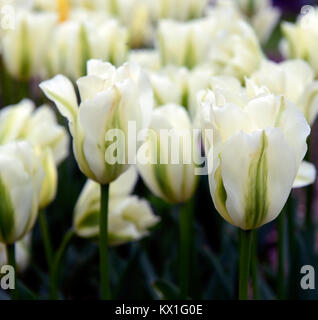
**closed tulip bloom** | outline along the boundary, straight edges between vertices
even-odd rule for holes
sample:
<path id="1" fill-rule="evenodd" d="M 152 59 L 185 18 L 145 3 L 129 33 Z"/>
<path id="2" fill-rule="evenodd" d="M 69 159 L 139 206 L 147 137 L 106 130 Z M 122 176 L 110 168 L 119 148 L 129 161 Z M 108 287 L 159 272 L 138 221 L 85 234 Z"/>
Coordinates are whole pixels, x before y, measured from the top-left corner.
<path id="1" fill-rule="evenodd" d="M 13 142 L 0 146 L 0 197 L 1 201 L 0 212 L 0 242 L 11 244 L 21 239 L 32 229 L 37 217 L 39 204 L 40 195 L 44 173 L 40 160 L 36 155 L 30 144 L 23 142 Z"/>
<path id="2" fill-rule="evenodd" d="M 58 25 L 55 29 L 48 54 L 48 74 L 51 76 L 61 73 L 75 80 L 86 74 L 86 64 L 89 59 L 104 59 L 116 65 L 121 65 L 125 60 L 127 52 L 127 48 L 128 34 L 126 29 L 116 20 L 111 20 L 100 22 L 98 17 L 87 15 L 91 18 L 90 20 L 84 19 L 86 17 L 75 17 Z"/>
<path id="3" fill-rule="evenodd" d="M 204 29 L 207 27 L 206 20 L 202 19 L 203 20 L 197 20 L 186 22 L 181 22 L 170 20 L 164 20 L 160 21 L 158 29 L 158 44 L 161 57 L 161 61 L 163 65 L 168 65 L 170 64 L 180 66 L 185 66 L 191 69 L 200 64 L 205 62 L 207 58 L 210 45 L 210 34 Z"/>
<path id="4" fill-rule="evenodd" d="M 128 168 L 128 121 L 135 122 L 137 135 L 143 129 L 148 127 L 153 106 L 153 99 L 151 86 L 146 76 L 138 66 L 128 63 L 117 69 L 109 63 L 104 63 L 98 60 L 90 60 L 87 66 L 88 72 L 87 76 L 80 78 L 77 83 L 81 99 L 79 107 L 73 85 L 66 77 L 59 75 L 50 80 L 41 83 L 40 87 L 49 99 L 53 100 L 61 114 L 68 119 L 70 132 L 73 138 L 73 148 L 76 159 L 81 170 L 87 177 L 101 184 L 107 184 L 113 181 Z M 124 140 L 117 144 L 116 155 L 112 154 L 112 149 L 107 147 L 112 145 L 108 132 L 112 129 L 120 130 Z"/>
<path id="5" fill-rule="evenodd" d="M 148 234 L 148 229 L 158 223 L 159 218 L 154 215 L 150 206 L 147 201 L 131 195 L 137 180 L 136 168 L 132 167 L 110 184 L 109 212 L 108 221 L 108 236 L 110 245 L 118 245 L 123 243 L 140 239 Z M 88 180 L 83 189 L 76 204 L 74 212 L 74 227 L 76 232 L 80 237 L 89 238 L 96 238 L 99 234 L 100 197 L 100 189 L 98 184 L 91 180 Z"/>
<path id="6" fill-rule="evenodd" d="M 204 13 L 204 11 L 208 3 L 208 0 L 160 0 L 153 3 L 156 8 L 157 15 L 159 19 L 166 18 L 178 20 L 183 20 L 183 21 L 201 17 Z"/>
<path id="7" fill-rule="evenodd" d="M 213 140 L 208 141 L 205 146 L 207 151 L 213 145 L 213 154 L 209 153 L 209 165 L 214 167 L 209 177 L 210 190 L 215 206 L 223 218 L 230 223 L 244 230 L 255 229 L 271 221 L 277 217 L 286 202 L 294 182 L 301 163 L 307 150 L 306 140 L 310 132 L 310 128 L 302 114 L 295 105 L 284 98 L 269 94 L 264 94 L 250 99 L 243 107 L 233 103 L 227 102 L 220 106 L 216 103 L 215 94 L 209 90 L 201 94 L 203 113 L 203 128 L 213 129 Z"/>
<path id="8" fill-rule="evenodd" d="M 20 80 L 27 80 L 35 76 L 41 76 L 45 73 L 46 51 L 48 46 L 51 33 L 56 22 L 56 17 L 54 14 L 41 12 L 34 12 L 23 10 L 17 10 L 15 18 L 15 27 L 7 31 L 4 36 L 2 48 L 4 63 L 9 73 L 14 77 Z"/>
<path id="9" fill-rule="evenodd" d="M 16 246 L 15 255 L 18 272 L 23 272 L 28 266 L 30 261 L 31 251 L 31 243 L 32 237 L 31 232 L 27 234 L 22 238 L 22 239 L 16 242 Z M 2 243 L 0 243 L 0 268 L 5 265 L 8 265 L 8 263 L 6 245 Z"/>
<path id="10" fill-rule="evenodd" d="M 317 8 L 310 7 L 306 9 L 310 10 L 308 11 L 306 10 L 299 15 L 297 19 L 296 23 L 284 22 L 282 24 L 282 32 L 285 37 L 281 43 L 281 49 L 284 56 L 288 58 L 297 59 L 302 59 L 306 60 L 310 64 L 314 71 L 316 76 L 318 75 L 318 61 L 316 53 L 318 49 L 317 39 L 318 41 L 318 12 Z"/>
<path id="11" fill-rule="evenodd" d="M 69 137 L 67 132 L 64 127 L 58 124 L 54 111 L 47 105 L 43 105 L 35 109 L 35 105 L 31 100 L 25 99 L 20 102 L 20 103 L 3 108 L 0 112 L 0 144 L 4 144 L 11 141 L 20 140 L 26 140 L 39 149 L 50 149 L 53 158 L 56 165 L 60 164 L 68 155 L 69 151 Z"/>
<path id="12" fill-rule="evenodd" d="M 154 194 L 170 203 L 181 203 L 186 202 L 193 196 L 197 183 L 197 177 L 195 174 L 195 163 L 197 152 L 195 137 L 193 135 L 191 122 L 186 110 L 182 106 L 170 104 L 158 108 L 154 110 L 148 135 L 138 152 L 137 159 L 137 167 L 145 183 Z"/>
<path id="13" fill-rule="evenodd" d="M 254 1 L 246 0 L 218 0 L 217 3 L 217 7 L 220 7 L 225 10 L 232 10 L 237 11 L 241 18 L 245 19 L 251 24 L 262 44 L 266 44 L 279 20 L 280 16 L 280 10 L 272 5 L 272 0 L 252 0 Z"/>
<path id="14" fill-rule="evenodd" d="M 314 81 L 314 73 L 309 64 L 302 60 L 289 60 L 279 63 L 264 60 L 261 65 L 259 70 L 255 71 L 250 78 L 258 85 L 267 87 L 273 94 L 281 94 L 294 103 L 304 115 L 308 123 L 312 125 L 318 113 L 318 81 Z"/>
<path id="15" fill-rule="evenodd" d="M 190 70 L 184 67 L 168 66 L 157 72 L 149 72 L 150 78 L 152 85 L 156 104 L 159 106 L 171 103 L 182 105 L 187 109 L 192 117 L 195 116 L 197 103 L 197 93 L 208 86 L 213 71 L 209 67 L 202 68 L 198 67 L 194 69 Z"/>

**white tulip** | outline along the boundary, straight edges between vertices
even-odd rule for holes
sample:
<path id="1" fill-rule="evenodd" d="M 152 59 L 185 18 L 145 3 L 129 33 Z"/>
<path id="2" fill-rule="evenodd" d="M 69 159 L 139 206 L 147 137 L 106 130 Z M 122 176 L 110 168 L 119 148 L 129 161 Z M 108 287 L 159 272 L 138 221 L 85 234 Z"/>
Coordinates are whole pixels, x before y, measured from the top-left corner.
<path id="1" fill-rule="evenodd" d="M 145 141 L 138 151 L 137 160 L 137 167 L 145 183 L 152 192 L 157 196 L 171 203 L 180 203 L 188 201 L 193 195 L 196 188 L 197 181 L 197 177 L 195 173 L 197 149 L 195 138 L 192 131 L 192 125 L 189 117 L 185 109 L 178 105 L 170 104 L 158 108 L 154 110 L 149 132 Z"/>
<path id="2" fill-rule="evenodd" d="M 32 238 L 31 233 L 26 234 L 22 239 L 16 242 L 16 248 L 15 255 L 18 272 L 22 272 L 28 267 L 30 260 L 31 252 L 31 240 Z M 6 245 L 2 243 L 0 243 L 0 268 L 4 265 L 8 265 Z"/>
<path id="3" fill-rule="evenodd" d="M 209 52 L 208 51 L 211 41 L 209 32 L 206 31 L 207 25 L 207 21 L 204 19 L 185 22 L 181 22 L 170 20 L 161 20 L 158 29 L 158 44 L 161 57 L 161 61 L 163 65 L 167 65 L 171 64 L 179 66 L 185 66 L 191 69 L 200 64 L 204 63 L 206 60 Z"/>
<path id="4" fill-rule="evenodd" d="M 279 63 L 264 60 L 261 65 L 259 70 L 251 75 L 251 79 L 258 85 L 267 87 L 273 94 L 281 94 L 297 105 L 297 106 L 304 115 L 309 123 L 312 125 L 318 113 L 318 81 L 314 81 L 314 73 L 310 66 L 304 60 L 289 60 Z"/>
<path id="5" fill-rule="evenodd" d="M 258 68 L 263 58 L 263 54 L 258 40 L 253 29 L 245 22 L 241 20 L 234 20 L 229 23 L 226 29 L 219 31 L 211 42 L 209 60 L 215 70 L 219 74 L 234 76 L 243 81 L 244 76 L 249 76 Z"/>
<path id="6" fill-rule="evenodd" d="M 0 242 L 11 244 L 21 239 L 32 229 L 37 217 L 40 195 L 44 173 L 40 160 L 36 155 L 31 146 L 25 142 L 11 142 L 0 147 L 0 197 L 1 201 L 0 212 Z"/>
<path id="7" fill-rule="evenodd" d="M 183 20 L 183 21 L 187 20 L 201 17 L 203 15 L 208 3 L 208 0 L 159 0 L 154 2 L 155 10 L 157 14 L 158 19 L 166 18 L 179 20 Z"/>
<path id="8" fill-rule="evenodd" d="M 317 56 L 318 46 L 318 9 L 309 6 L 309 11 L 302 12 L 299 16 L 295 24 L 288 22 L 282 22 L 282 31 L 285 37 L 281 44 L 282 52 L 286 57 L 291 58 L 295 58 L 307 60 L 314 70 L 317 77 L 318 73 L 318 60 Z"/>
<path id="9" fill-rule="evenodd" d="M 48 105 L 43 105 L 35 109 L 35 105 L 31 100 L 25 99 L 20 102 L 20 103 L 3 108 L 0 112 L 0 144 L 4 144 L 11 141 L 20 140 L 26 140 L 39 149 L 44 149 L 49 148 L 52 153 L 54 161 L 56 165 L 60 164 L 68 155 L 69 149 L 69 137 L 67 132 L 64 127 L 58 124 L 55 114 Z"/>
<path id="10" fill-rule="evenodd" d="M 109 245 L 118 245 L 123 243 L 140 239 L 148 234 L 148 229 L 158 223 L 159 218 L 154 215 L 150 206 L 147 201 L 131 195 L 137 180 L 136 168 L 132 167 L 110 184 L 109 211 L 108 221 L 109 225 L 108 227 Z M 76 204 L 74 212 L 74 227 L 77 234 L 82 237 L 87 238 L 97 237 L 99 233 L 100 190 L 99 184 L 88 179 L 83 189 Z"/>
<path id="11" fill-rule="evenodd" d="M 52 76 L 61 73 L 75 80 L 86 74 L 86 64 L 89 59 L 100 59 L 107 60 L 114 64 L 119 65 L 125 61 L 127 50 L 127 43 L 128 37 L 127 30 L 119 24 L 117 20 L 111 20 L 101 23 L 96 22 L 96 18 L 92 21 L 78 18 L 72 19 L 58 25 L 55 29 L 48 54 L 48 73 Z"/>
<path id="12" fill-rule="evenodd" d="M 50 100 L 55 102 L 61 114 L 68 119 L 70 131 L 73 138 L 73 148 L 76 159 L 81 170 L 87 177 L 101 184 L 107 184 L 114 180 L 129 167 L 128 162 L 128 122 L 133 121 L 136 125 L 137 136 L 141 129 L 148 128 L 153 106 L 153 96 L 151 86 L 146 76 L 138 66 L 128 63 L 117 69 L 110 64 L 97 60 L 90 60 L 87 65 L 88 75 L 79 79 L 77 83 L 80 92 L 81 102 L 79 106 L 73 85 L 66 77 L 59 75 L 50 80 L 41 83 L 40 87 Z M 108 134 L 110 129 L 116 129 L 123 133 L 125 141 L 118 141 L 115 159 L 110 159 L 114 155 L 108 147 L 112 146 L 111 139 Z"/>
<path id="13" fill-rule="evenodd" d="M 128 61 L 134 63 L 138 64 L 144 69 L 151 71 L 156 71 L 160 70 L 161 66 L 160 59 L 160 55 L 158 51 L 157 50 L 149 49 L 140 49 L 138 50 L 131 50 L 129 53 L 128 57 Z"/>
<path id="14" fill-rule="evenodd" d="M 169 66 L 157 72 L 149 72 L 150 78 L 152 84 L 155 100 L 158 106 L 172 103 L 181 105 L 188 109 L 192 118 L 196 114 L 197 98 L 197 93 L 201 90 L 205 89 L 208 85 L 213 72 L 210 68 L 197 68 L 190 70 L 184 67 L 179 67 Z"/>
<path id="15" fill-rule="evenodd" d="M 26 10 L 16 10 L 15 23 L 14 28 L 7 30 L 3 39 L 3 48 L 2 46 L 4 63 L 9 73 L 14 77 L 21 80 L 27 80 L 35 76 L 42 76 L 45 71 L 46 50 L 47 50 L 53 29 L 56 23 L 56 15 L 49 13 L 25 11 Z"/>
<path id="16" fill-rule="evenodd" d="M 314 182 L 316 178 L 316 170 L 314 165 L 306 161 L 302 161 L 302 162 L 297 173 L 296 179 L 295 180 L 293 184 L 293 188 L 299 188 L 307 186 L 314 183 Z"/>
<path id="17" fill-rule="evenodd" d="M 203 129 L 213 129 L 213 140 L 206 143 L 205 147 L 207 152 L 213 145 L 213 153 L 208 152 L 209 158 L 209 165 L 213 172 L 209 175 L 210 189 L 215 206 L 223 218 L 232 224 L 245 230 L 257 228 L 271 221 L 277 217 L 287 200 L 302 161 L 307 150 L 306 140 L 310 132 L 310 128 L 302 114 L 297 110 L 296 106 L 284 98 L 269 94 L 264 94 L 251 98 L 244 106 L 240 106 L 224 98 L 222 106 L 217 104 L 215 94 L 211 90 L 201 93 L 203 115 L 202 125 Z"/>

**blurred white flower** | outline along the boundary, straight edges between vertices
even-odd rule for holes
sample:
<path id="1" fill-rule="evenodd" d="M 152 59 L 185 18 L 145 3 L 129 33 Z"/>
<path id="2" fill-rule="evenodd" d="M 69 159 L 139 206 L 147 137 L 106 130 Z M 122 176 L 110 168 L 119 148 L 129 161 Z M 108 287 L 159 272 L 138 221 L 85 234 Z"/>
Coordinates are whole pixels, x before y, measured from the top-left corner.
<path id="1" fill-rule="evenodd" d="M 52 32 L 56 23 L 56 15 L 54 14 L 42 12 L 35 12 L 23 10 L 17 10 L 15 17 L 15 27 L 6 31 L 3 38 L 2 45 L 3 58 L 5 66 L 11 76 L 21 80 L 28 80 L 32 77 L 39 76 L 41 77 L 45 71 L 46 53 L 51 39 Z"/>
<path id="2" fill-rule="evenodd" d="M 311 66 L 315 72 L 316 77 L 318 74 L 318 58 L 317 54 L 318 48 L 318 8 L 310 7 L 311 11 L 305 14 L 300 14 L 296 22 L 297 23 L 283 22 L 282 25 L 282 31 L 285 37 L 286 38 L 282 41 L 281 48 L 282 52 L 286 57 L 291 58 L 297 58 L 306 60 Z"/>
<path id="3" fill-rule="evenodd" d="M 318 81 L 314 81 L 314 73 L 310 66 L 304 60 L 289 60 L 279 63 L 271 62 L 273 61 L 264 60 L 258 70 L 251 75 L 251 79 L 259 86 L 265 86 L 273 93 L 279 95 L 279 94 L 283 95 L 297 106 L 304 115 L 308 122 L 312 125 L 318 113 Z"/>
<path id="4" fill-rule="evenodd" d="M 22 272 L 28 267 L 30 260 L 31 252 L 30 254 L 31 246 L 31 240 L 32 238 L 31 233 L 26 234 L 22 239 L 16 242 L 15 256 L 16 260 L 17 268 L 18 272 Z M 7 258 L 6 245 L 2 243 L 0 243 L 0 268 L 4 265 L 8 264 Z"/>
<path id="5" fill-rule="evenodd" d="M 10 142 L 0 147 L 0 199 L 1 203 L 0 210 L 0 242 L 11 244 L 23 238 L 33 227 L 37 217 L 41 190 L 44 174 L 40 159 L 30 145 L 26 142 Z"/>
<path id="6" fill-rule="evenodd" d="M 132 241 L 138 240 L 148 234 L 148 229 L 158 223 L 160 219 L 154 215 L 148 202 L 135 196 L 131 195 L 137 180 L 136 168 L 132 167 L 110 184 L 108 235 L 110 245 L 117 245 Z M 88 180 L 85 185 L 77 201 L 74 212 L 74 227 L 77 234 L 82 237 L 89 238 L 97 237 L 99 233 L 100 195 L 100 186 L 95 182 Z"/>

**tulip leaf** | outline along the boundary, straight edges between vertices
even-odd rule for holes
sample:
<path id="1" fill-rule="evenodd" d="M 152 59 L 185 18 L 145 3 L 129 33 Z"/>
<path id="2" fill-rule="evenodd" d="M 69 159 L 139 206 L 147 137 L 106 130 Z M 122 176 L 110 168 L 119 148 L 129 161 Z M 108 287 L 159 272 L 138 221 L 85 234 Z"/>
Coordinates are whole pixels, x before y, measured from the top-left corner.
<path id="1" fill-rule="evenodd" d="M 162 279 L 157 281 L 153 284 L 153 286 L 155 290 L 161 298 L 161 299 L 166 300 L 175 300 L 179 299 L 180 295 L 179 290 L 174 284 L 168 281 Z"/>

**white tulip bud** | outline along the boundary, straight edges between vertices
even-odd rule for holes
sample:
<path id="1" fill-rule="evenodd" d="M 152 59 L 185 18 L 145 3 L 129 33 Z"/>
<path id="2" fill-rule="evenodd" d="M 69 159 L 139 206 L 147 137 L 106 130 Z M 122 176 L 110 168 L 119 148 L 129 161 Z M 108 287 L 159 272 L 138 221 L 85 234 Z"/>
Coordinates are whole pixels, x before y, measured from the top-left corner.
<path id="1" fill-rule="evenodd" d="M 192 125 L 186 110 L 182 106 L 170 104 L 154 110 L 152 120 L 147 138 L 138 151 L 137 160 L 138 169 L 145 183 L 152 192 L 157 196 L 171 203 L 182 203 L 187 201 L 193 196 L 197 183 L 197 178 L 195 170 L 196 166 L 195 164 L 197 152 L 196 140 L 193 134 Z"/>
<path id="2" fill-rule="evenodd" d="M 11 142 L 0 147 L 0 197 L 1 201 L 0 212 L 0 242 L 11 244 L 19 240 L 32 229 L 37 217 L 41 190 L 44 173 L 41 162 L 30 145 L 25 142 Z"/>

